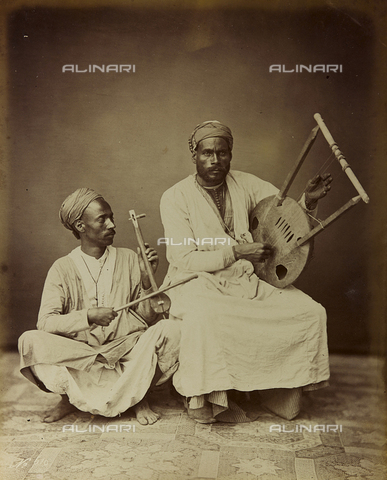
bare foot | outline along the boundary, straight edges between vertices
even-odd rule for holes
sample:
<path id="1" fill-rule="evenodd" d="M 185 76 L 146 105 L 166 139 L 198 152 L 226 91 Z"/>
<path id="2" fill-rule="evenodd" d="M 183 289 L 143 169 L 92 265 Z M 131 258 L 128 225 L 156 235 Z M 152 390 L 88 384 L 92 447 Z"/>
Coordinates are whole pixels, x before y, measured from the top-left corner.
<path id="1" fill-rule="evenodd" d="M 57 421 L 77 409 L 76 407 L 69 402 L 67 395 L 62 395 L 62 398 L 58 404 L 51 410 L 48 413 L 44 418 L 43 421 L 47 423 L 51 423 Z"/>
<path id="2" fill-rule="evenodd" d="M 140 424 L 145 425 L 150 425 L 156 422 L 160 417 L 160 415 L 152 411 L 149 406 L 148 402 L 145 398 L 133 407 L 134 412 L 135 410 L 137 420 Z"/>

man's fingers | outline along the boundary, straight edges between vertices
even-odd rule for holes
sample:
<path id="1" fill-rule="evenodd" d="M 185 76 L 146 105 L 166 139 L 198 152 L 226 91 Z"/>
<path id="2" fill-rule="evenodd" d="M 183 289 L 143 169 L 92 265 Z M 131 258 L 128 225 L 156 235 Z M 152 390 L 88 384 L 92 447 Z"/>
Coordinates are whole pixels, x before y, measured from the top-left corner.
<path id="1" fill-rule="evenodd" d="M 326 180 L 326 184 L 324 180 L 324 186 L 322 192 L 322 194 L 324 197 L 331 188 L 330 182 L 331 183 L 333 179 L 331 177 L 329 181 L 329 179 Z"/>
<path id="2" fill-rule="evenodd" d="M 151 249 L 148 244 L 145 244 L 146 248 L 147 247 L 145 251 L 147 258 L 149 261 L 153 261 L 157 259 L 158 258 L 156 250 L 155 251 L 152 247 Z"/>
<path id="3" fill-rule="evenodd" d="M 333 179 L 330 173 L 326 173 L 321 175 L 318 174 L 310 180 L 309 180 L 308 184 L 309 188 L 313 189 L 322 183 L 324 186 L 328 186 L 333 180 Z"/>
<path id="4" fill-rule="evenodd" d="M 108 313 L 107 311 L 106 317 L 105 319 L 108 325 L 113 321 L 115 317 L 117 317 L 118 314 L 112 307 Z"/>
<path id="5" fill-rule="evenodd" d="M 272 251 L 272 249 L 270 245 L 266 244 L 264 244 L 260 249 L 258 252 L 259 256 L 260 254 L 261 259 L 265 259 L 269 257 L 271 255 Z"/>
<path id="6" fill-rule="evenodd" d="M 330 173 L 326 173 L 321 176 L 321 177 L 324 182 L 327 181 L 329 181 L 329 183 L 333 180 L 332 175 Z"/>
<path id="7" fill-rule="evenodd" d="M 155 250 L 152 249 L 150 253 L 147 256 L 148 260 L 153 266 L 153 267 L 158 264 L 158 256 Z"/>
<path id="8" fill-rule="evenodd" d="M 315 186 L 316 185 L 320 182 L 321 178 L 321 177 L 318 173 L 316 176 L 312 178 L 309 182 L 311 186 Z"/>
<path id="9" fill-rule="evenodd" d="M 331 188 L 330 185 L 333 180 L 333 178 L 331 177 L 329 177 L 323 181 L 324 189 L 330 190 L 329 189 Z"/>

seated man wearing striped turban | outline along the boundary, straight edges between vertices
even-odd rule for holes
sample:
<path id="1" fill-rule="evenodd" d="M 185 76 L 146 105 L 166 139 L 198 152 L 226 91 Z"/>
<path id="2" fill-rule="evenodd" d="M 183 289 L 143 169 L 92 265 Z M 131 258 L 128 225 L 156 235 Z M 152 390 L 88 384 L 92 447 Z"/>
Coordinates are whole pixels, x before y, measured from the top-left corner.
<path id="1" fill-rule="evenodd" d="M 177 370 L 180 332 L 178 323 L 168 320 L 162 320 L 149 327 L 156 319 L 156 315 L 150 308 L 149 300 L 144 300 L 131 309 L 126 309 L 116 312 L 113 307 L 119 307 L 149 293 L 150 283 L 141 254 L 125 248 L 112 247 L 115 231 L 112 209 L 103 197 L 91 189 L 80 188 L 64 200 L 60 210 L 60 218 L 64 226 L 71 231 L 80 242 L 80 246 L 55 262 L 48 273 L 44 287 L 36 330 L 26 332 L 19 338 L 19 351 L 21 355 L 21 373 L 43 390 L 60 394 L 62 398 L 58 405 L 44 418 L 46 422 L 56 421 L 77 408 L 93 414 L 114 417 L 133 406 L 138 421 L 142 424 L 153 424 L 159 416 L 150 409 L 145 397 L 151 385 L 164 383 Z M 155 251 L 147 245 L 146 254 L 155 271 L 158 264 L 158 257 Z"/>
<path id="2" fill-rule="evenodd" d="M 217 420 L 230 421 L 248 421 L 244 414 L 227 396 L 227 391 L 259 392 L 264 407 L 287 419 L 293 418 L 299 413 L 302 390 L 313 390 L 326 384 L 329 374 L 325 309 L 301 291 L 291 286 L 282 289 L 274 287 L 257 277 L 252 264 L 263 261 L 270 255 L 271 246 L 254 242 L 249 229 L 249 214 L 263 198 L 277 194 L 278 189 L 253 175 L 229 169 L 232 156 L 233 139 L 230 129 L 215 120 L 198 125 L 190 137 L 189 144 L 196 173 L 181 181 L 165 192 L 161 200 L 161 216 L 165 231 L 169 269 L 164 283 L 168 285 L 191 272 L 199 272 L 198 278 L 170 291 L 171 315 L 182 320 L 179 368 L 173 379 L 174 386 L 186 399 L 189 416 L 201 423 L 212 423 Z M 331 175 L 325 174 L 309 181 L 301 205 L 307 210 L 314 211 L 318 200 L 330 189 Z"/>

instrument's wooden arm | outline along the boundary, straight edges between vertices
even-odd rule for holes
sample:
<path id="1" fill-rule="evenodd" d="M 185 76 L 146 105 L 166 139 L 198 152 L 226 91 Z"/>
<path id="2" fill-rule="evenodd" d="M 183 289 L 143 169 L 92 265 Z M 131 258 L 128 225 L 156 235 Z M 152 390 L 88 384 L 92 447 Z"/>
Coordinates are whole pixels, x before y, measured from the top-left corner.
<path id="1" fill-rule="evenodd" d="M 134 210 L 129 210 L 130 219 L 133 223 L 134 229 L 144 263 L 153 291 L 156 291 L 158 287 L 155 279 L 153 269 L 147 257 L 145 243 L 142 234 L 141 230 L 136 219 L 145 217 L 145 214 L 136 215 Z"/>
<path id="2" fill-rule="evenodd" d="M 286 178 L 284 183 L 281 188 L 276 197 L 276 206 L 281 206 L 286 196 L 288 191 L 304 161 L 313 145 L 316 139 L 319 130 L 319 126 L 315 126 L 312 130 L 303 147 L 292 169 Z"/>
<path id="3" fill-rule="evenodd" d="M 348 210 L 357 204 L 361 199 L 360 195 L 351 199 L 344 205 L 336 211 L 323 221 L 319 221 L 319 225 L 315 227 L 307 234 L 297 241 L 297 246 L 301 246 L 324 229 L 330 224 L 336 220 Z"/>
<path id="4" fill-rule="evenodd" d="M 342 167 L 343 171 L 345 172 L 362 199 L 365 203 L 369 203 L 369 198 L 367 194 L 357 178 L 353 172 L 350 166 L 346 160 L 325 124 L 320 114 L 316 113 L 314 117 L 324 136 L 336 157 Z"/>

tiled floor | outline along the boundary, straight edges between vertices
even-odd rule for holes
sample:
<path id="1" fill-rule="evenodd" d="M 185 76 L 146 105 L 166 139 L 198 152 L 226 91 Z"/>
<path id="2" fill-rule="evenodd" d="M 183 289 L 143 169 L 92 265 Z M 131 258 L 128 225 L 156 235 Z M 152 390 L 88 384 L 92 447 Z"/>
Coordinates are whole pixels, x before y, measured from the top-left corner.
<path id="1" fill-rule="evenodd" d="M 381 377 L 381 362 L 374 358 L 331 355 L 331 387 L 313 393 L 313 398 L 305 399 L 303 411 L 296 420 L 286 421 L 264 412 L 251 401 L 244 406 L 259 417 L 255 422 L 240 424 L 198 425 L 188 418 L 180 402 L 164 387 L 153 394 L 153 408 L 163 416 L 155 425 L 145 427 L 138 424 L 130 411 L 118 418 L 108 419 L 80 412 L 74 413 L 54 424 L 44 424 L 41 420 L 43 413 L 58 401 L 59 396 L 43 393 L 18 373 L 18 358 L 16 353 L 4 353 L 0 362 L 3 382 L 1 402 L 2 435 L 0 439 L 1 459 L 0 478 L 6 480 L 52 480 L 123 479 L 176 480 L 212 479 L 263 480 L 325 480 L 346 479 L 383 480 L 387 478 L 385 451 L 385 397 Z"/>

